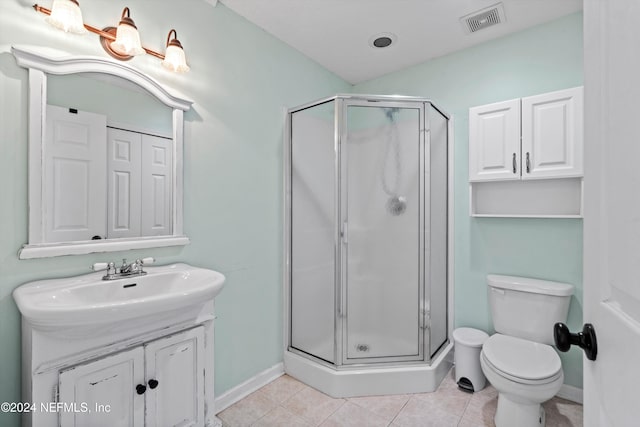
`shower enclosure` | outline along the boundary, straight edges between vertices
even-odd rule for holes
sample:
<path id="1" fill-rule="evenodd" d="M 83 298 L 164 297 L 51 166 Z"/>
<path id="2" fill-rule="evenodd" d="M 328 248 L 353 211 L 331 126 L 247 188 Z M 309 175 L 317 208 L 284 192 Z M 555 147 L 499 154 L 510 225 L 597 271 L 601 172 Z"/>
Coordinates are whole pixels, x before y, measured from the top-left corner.
<path id="1" fill-rule="evenodd" d="M 450 301 L 448 259 L 450 167 L 449 140 L 449 117 L 426 99 L 394 96 L 338 95 L 289 110 L 287 116 L 285 199 L 285 372 L 335 397 L 433 391 L 450 367 Z"/>

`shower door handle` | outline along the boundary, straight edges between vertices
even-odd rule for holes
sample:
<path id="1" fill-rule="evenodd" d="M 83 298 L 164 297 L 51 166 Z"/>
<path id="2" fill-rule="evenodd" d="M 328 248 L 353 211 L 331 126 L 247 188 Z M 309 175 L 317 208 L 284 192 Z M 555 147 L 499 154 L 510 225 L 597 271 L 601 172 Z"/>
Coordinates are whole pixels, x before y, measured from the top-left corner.
<path id="1" fill-rule="evenodd" d="M 341 238 L 344 245 L 348 244 L 348 226 L 347 222 L 343 222 L 341 230 Z"/>

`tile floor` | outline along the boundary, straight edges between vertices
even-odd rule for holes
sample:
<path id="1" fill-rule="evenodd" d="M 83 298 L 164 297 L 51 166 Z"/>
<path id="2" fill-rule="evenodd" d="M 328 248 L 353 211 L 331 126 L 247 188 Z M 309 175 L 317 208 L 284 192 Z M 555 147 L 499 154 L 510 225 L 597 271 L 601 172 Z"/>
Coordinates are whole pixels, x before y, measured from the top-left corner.
<path id="1" fill-rule="evenodd" d="M 470 394 L 458 390 L 451 370 L 436 392 L 431 393 L 334 399 L 286 375 L 275 380 L 218 414 L 225 427 L 259 426 L 263 427 L 332 426 L 375 427 L 380 426 L 403 427 L 443 427 L 452 426 L 465 427 L 492 426 L 497 403 L 497 391 L 490 385 L 478 392 Z M 554 398 L 544 404 L 548 427 L 565 426 L 582 426 L 583 411 L 581 405 L 559 398 Z"/>

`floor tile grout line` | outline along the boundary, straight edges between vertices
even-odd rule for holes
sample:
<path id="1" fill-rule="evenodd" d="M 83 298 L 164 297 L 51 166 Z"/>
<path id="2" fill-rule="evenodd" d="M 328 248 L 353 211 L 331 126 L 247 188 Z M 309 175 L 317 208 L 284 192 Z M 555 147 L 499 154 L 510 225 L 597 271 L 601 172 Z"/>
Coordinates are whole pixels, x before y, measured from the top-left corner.
<path id="1" fill-rule="evenodd" d="M 370 409 L 358 404 L 358 403 L 351 400 L 353 398 L 346 398 L 345 400 L 374 415 L 382 419 L 382 416 L 370 410 Z M 395 414 L 391 420 L 387 425 L 387 426 L 391 425 L 397 416 L 404 407 L 408 402 L 411 397 L 411 395 L 409 395 L 409 397 L 400 410 Z M 394 396 L 392 395 L 380 395 L 383 396 Z"/>
<path id="2" fill-rule="evenodd" d="M 347 400 L 343 398 L 341 398 L 342 402 L 338 407 L 320 422 L 320 423 L 316 425 L 319 426 L 321 425 L 326 421 L 342 407 L 343 407 Z M 338 400 L 337 398 L 336 400 Z"/>
<path id="3" fill-rule="evenodd" d="M 404 408 L 408 405 L 409 401 L 413 398 L 413 395 L 409 395 L 409 397 L 402 407 L 394 417 L 388 425 L 391 426 L 395 421 Z"/>

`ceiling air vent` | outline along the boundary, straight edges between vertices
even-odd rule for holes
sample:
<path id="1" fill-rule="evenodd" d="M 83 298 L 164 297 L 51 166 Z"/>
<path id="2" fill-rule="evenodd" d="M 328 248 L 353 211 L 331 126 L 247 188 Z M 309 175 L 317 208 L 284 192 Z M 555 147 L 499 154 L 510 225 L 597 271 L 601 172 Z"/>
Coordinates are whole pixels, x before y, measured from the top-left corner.
<path id="1" fill-rule="evenodd" d="M 460 21 L 467 33 L 473 33 L 494 25 L 500 24 L 506 21 L 504 12 L 503 3 L 498 3 L 460 18 Z"/>

